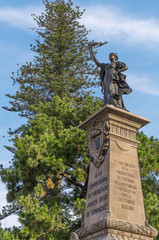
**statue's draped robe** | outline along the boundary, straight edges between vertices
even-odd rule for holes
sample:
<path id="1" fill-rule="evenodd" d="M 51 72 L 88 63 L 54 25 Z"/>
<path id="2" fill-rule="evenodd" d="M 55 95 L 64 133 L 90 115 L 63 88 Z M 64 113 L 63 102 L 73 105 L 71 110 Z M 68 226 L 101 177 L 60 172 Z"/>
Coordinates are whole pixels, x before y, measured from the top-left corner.
<path id="1" fill-rule="evenodd" d="M 124 102 L 123 104 L 122 94 L 128 94 L 132 92 L 132 90 L 126 82 L 126 75 L 116 72 L 120 69 L 127 66 L 125 65 L 127 64 L 120 62 L 116 62 L 108 64 L 103 64 L 105 63 L 100 64 L 101 70 L 100 77 L 101 79 L 102 91 L 104 94 L 104 105 L 111 104 L 117 107 L 119 107 L 123 109 L 125 109 Z"/>

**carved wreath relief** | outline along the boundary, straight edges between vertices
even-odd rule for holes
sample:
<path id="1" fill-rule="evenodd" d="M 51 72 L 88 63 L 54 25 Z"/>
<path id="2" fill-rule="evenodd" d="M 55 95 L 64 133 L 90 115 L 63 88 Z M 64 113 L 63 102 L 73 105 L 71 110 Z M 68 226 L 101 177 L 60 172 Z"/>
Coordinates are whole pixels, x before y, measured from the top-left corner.
<path id="1" fill-rule="evenodd" d="M 93 162 L 94 166 L 98 168 L 101 166 L 104 160 L 104 157 L 109 146 L 109 125 L 107 120 L 103 125 L 103 122 L 101 121 L 95 121 L 92 126 L 92 129 L 89 134 L 88 139 L 88 152 L 92 162 Z"/>

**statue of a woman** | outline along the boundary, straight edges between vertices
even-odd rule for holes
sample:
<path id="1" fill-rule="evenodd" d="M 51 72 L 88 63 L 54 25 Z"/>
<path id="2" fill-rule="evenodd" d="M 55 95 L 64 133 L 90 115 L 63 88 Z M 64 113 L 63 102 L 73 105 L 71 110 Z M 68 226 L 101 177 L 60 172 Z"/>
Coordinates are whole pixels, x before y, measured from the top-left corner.
<path id="1" fill-rule="evenodd" d="M 122 72 L 127 70 L 128 68 L 125 63 L 118 61 L 118 55 L 115 53 L 110 53 L 109 57 L 110 63 L 104 64 L 106 63 L 99 63 L 99 62 L 95 56 L 93 49 L 93 43 L 91 46 L 91 55 L 97 66 L 101 68 L 100 76 L 102 89 L 102 93 L 104 93 L 104 105 L 110 104 L 115 106 L 126 110 L 123 102 L 122 95 L 124 94 L 128 94 L 132 92 L 132 90 L 126 82 L 126 75 L 122 74 Z"/>

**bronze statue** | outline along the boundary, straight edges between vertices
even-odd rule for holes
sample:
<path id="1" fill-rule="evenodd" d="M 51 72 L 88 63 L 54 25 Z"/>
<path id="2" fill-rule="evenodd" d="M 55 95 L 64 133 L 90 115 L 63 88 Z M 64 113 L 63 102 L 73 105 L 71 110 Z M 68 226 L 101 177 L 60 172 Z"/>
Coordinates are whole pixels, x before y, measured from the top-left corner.
<path id="1" fill-rule="evenodd" d="M 110 53 L 109 57 L 110 63 L 99 63 L 99 62 L 95 56 L 93 49 L 93 47 L 98 45 L 98 43 L 93 43 L 91 46 L 91 55 L 97 66 L 101 68 L 100 76 L 102 89 L 102 93 L 104 93 L 104 105 L 110 104 L 115 106 L 126 110 L 122 97 L 123 94 L 128 94 L 132 92 L 132 90 L 126 82 L 126 75 L 122 74 L 122 72 L 126 71 L 128 68 L 125 63 L 118 61 L 118 57 L 117 53 Z M 105 43 L 102 43 L 98 46 L 101 46 L 107 43 L 106 41 Z"/>

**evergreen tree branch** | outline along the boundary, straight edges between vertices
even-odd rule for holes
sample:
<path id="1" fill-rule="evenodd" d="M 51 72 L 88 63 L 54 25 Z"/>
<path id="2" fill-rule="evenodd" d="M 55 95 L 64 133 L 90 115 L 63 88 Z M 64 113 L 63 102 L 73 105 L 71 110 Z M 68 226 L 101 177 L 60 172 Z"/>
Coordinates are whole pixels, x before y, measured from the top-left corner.
<path id="1" fill-rule="evenodd" d="M 82 189 L 84 188 L 84 185 L 81 184 L 76 181 L 74 180 L 76 179 L 74 179 L 65 173 L 62 173 L 61 176 L 65 177 L 69 182 Z"/>
<path id="2" fill-rule="evenodd" d="M 13 205 L 6 205 L 6 206 L 2 208 L 2 214 L 0 214 L 0 220 L 2 220 L 13 214 L 17 214 L 21 208 L 16 204 L 11 204 Z"/>

